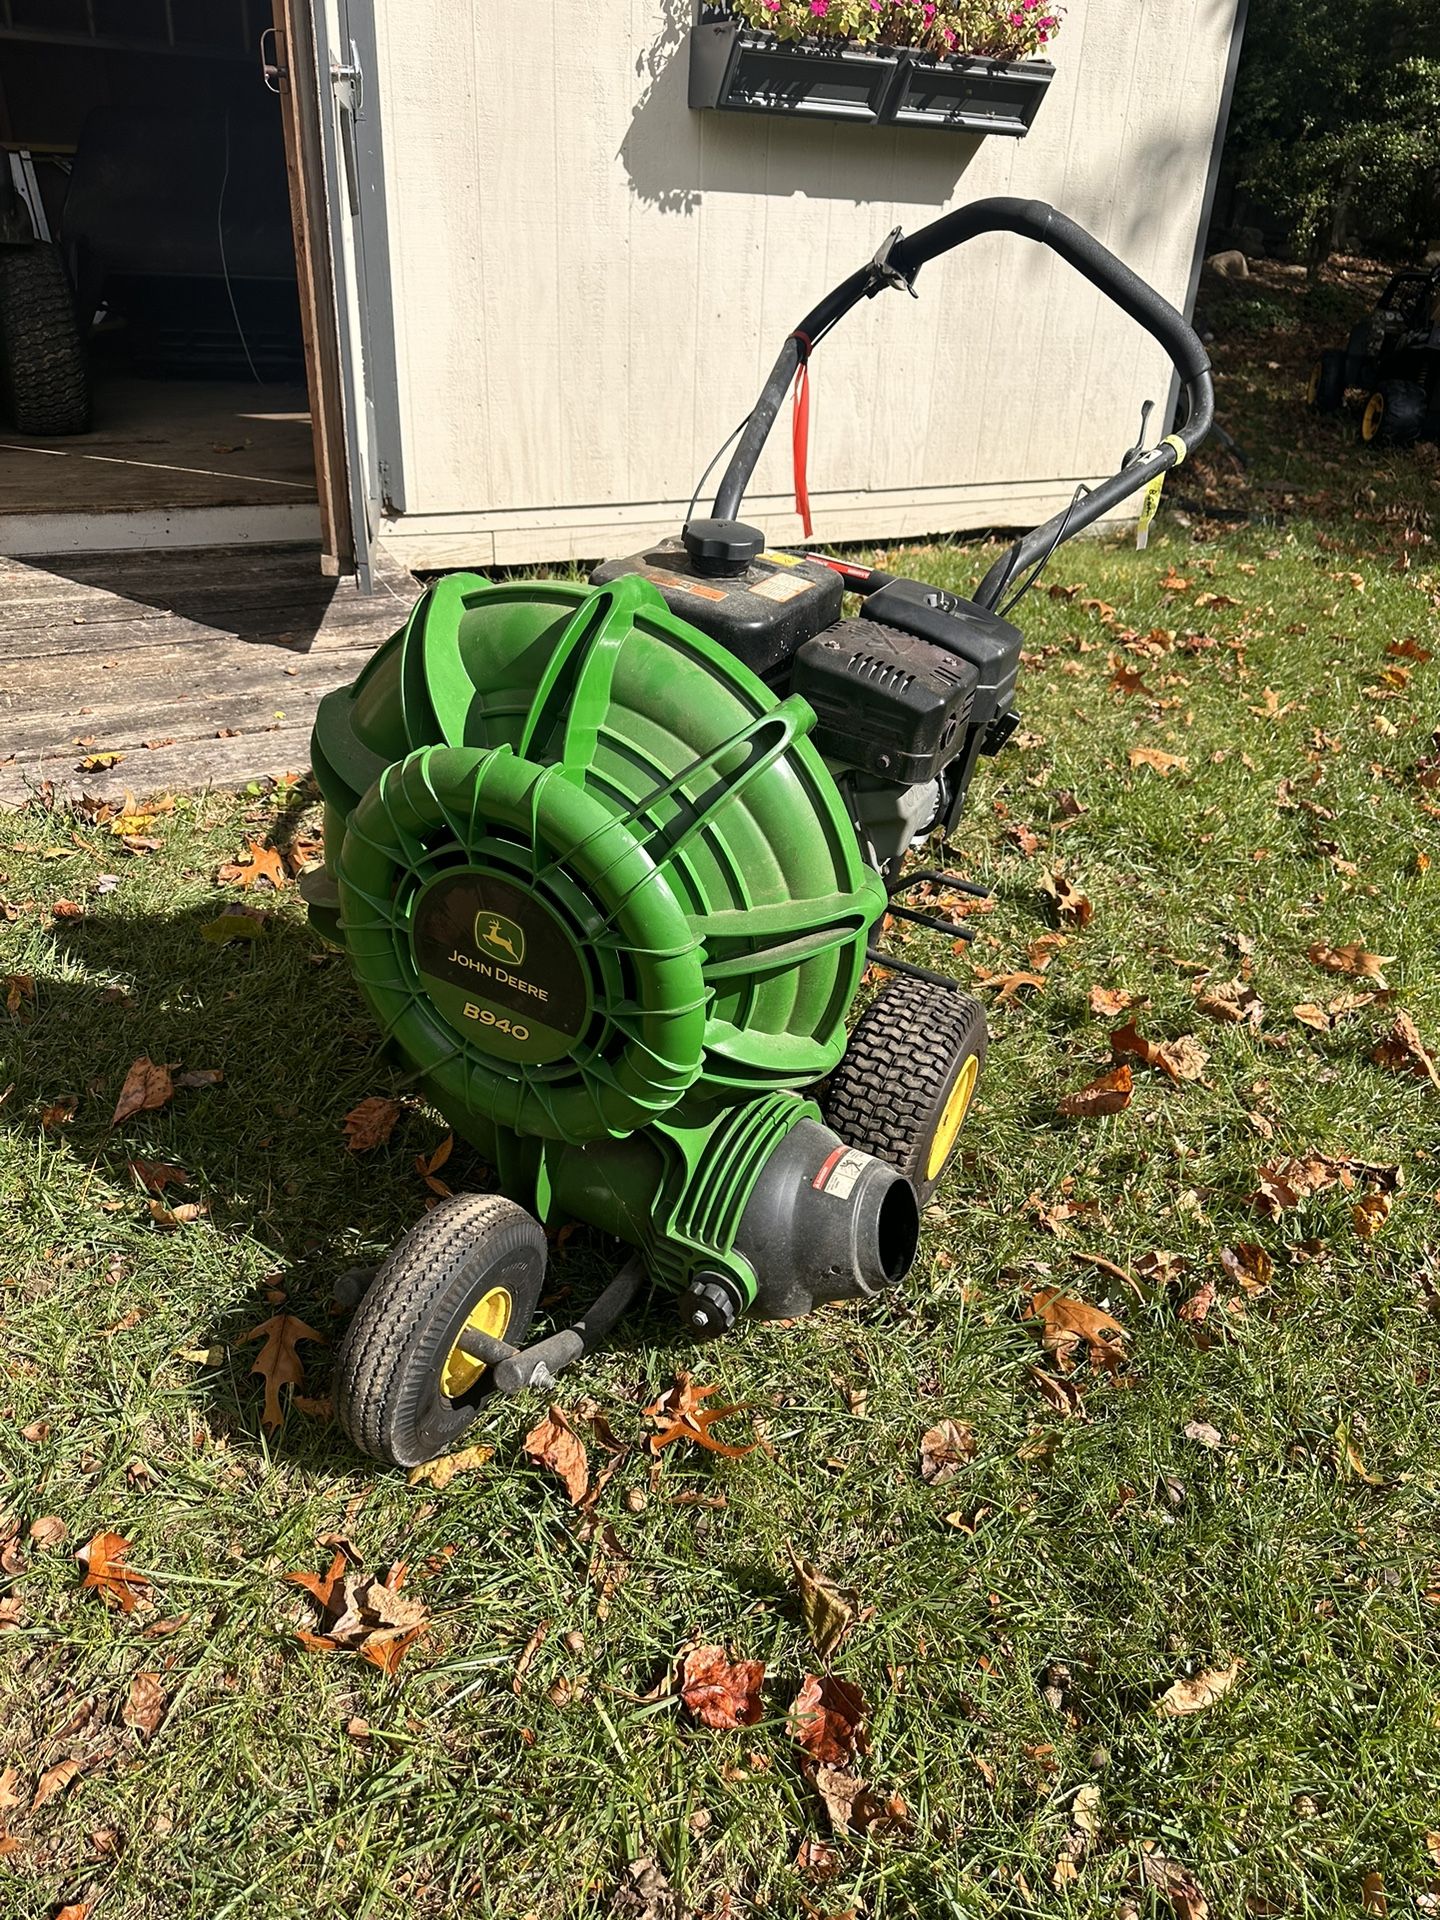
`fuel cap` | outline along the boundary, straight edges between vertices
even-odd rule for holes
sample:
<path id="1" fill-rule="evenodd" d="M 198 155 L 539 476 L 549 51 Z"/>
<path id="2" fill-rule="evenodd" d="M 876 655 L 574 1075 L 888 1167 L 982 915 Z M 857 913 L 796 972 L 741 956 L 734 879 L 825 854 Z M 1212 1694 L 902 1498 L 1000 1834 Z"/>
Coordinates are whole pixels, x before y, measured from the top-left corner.
<path id="1" fill-rule="evenodd" d="M 706 518 L 691 520 L 682 531 L 682 542 L 697 573 L 708 576 L 739 576 L 764 551 L 764 534 L 752 526 L 735 521 Z"/>

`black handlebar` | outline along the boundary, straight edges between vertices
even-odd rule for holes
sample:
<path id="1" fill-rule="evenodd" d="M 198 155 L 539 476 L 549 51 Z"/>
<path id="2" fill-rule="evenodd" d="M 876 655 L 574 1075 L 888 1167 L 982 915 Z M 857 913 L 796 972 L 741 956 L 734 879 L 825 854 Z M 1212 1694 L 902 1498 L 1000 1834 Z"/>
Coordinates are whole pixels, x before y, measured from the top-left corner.
<path id="1" fill-rule="evenodd" d="M 1051 520 L 1016 542 L 985 578 L 975 598 L 992 608 L 1015 575 L 1173 466 L 1204 439 L 1213 421 L 1213 383 L 1205 347 L 1180 313 L 1088 232 L 1044 202 L 999 196 L 956 209 L 904 239 L 897 230 L 873 260 L 832 290 L 788 337 L 742 433 L 723 478 L 713 511 L 720 520 L 736 519 L 746 488 L 796 369 L 822 336 L 862 298 L 872 297 L 889 285 L 914 290 L 915 277 L 926 262 L 984 233 L 1002 231 L 1022 235 L 1056 252 L 1163 345 L 1183 380 L 1188 413 L 1177 444 L 1171 439 L 1140 455 Z"/>

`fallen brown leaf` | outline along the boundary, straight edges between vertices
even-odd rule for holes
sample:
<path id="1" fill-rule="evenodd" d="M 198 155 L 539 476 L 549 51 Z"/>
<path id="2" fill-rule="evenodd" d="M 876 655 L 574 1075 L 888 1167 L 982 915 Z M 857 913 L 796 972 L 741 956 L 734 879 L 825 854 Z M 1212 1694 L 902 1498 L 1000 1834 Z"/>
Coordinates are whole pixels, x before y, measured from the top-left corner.
<path id="1" fill-rule="evenodd" d="M 1402 1010 L 1389 1030 L 1372 1051 L 1371 1060 L 1390 1071 L 1405 1073 L 1427 1079 L 1440 1090 L 1440 1070 L 1422 1042 L 1418 1029 L 1410 1015 Z"/>
<path id="2" fill-rule="evenodd" d="M 349 1572 L 346 1552 L 337 1549 L 326 1576 L 292 1572 L 283 1578 L 307 1591 L 318 1608 L 320 1632 L 297 1628 L 297 1638 L 313 1652 L 352 1651 L 387 1674 L 393 1674 L 407 1651 L 429 1629 L 429 1616 L 422 1603 L 401 1592 L 407 1570 L 403 1561 L 392 1566 L 383 1580 L 354 1569 Z"/>
<path id="3" fill-rule="evenodd" d="M 721 1646 L 713 1645 L 698 1647 L 685 1655 L 681 1666 L 680 1695 L 688 1711 L 703 1724 L 713 1728 L 727 1730 L 755 1724 L 763 1717 L 762 1688 L 766 1665 L 757 1659 L 729 1663 Z"/>
<path id="4" fill-rule="evenodd" d="M 1065 1117 L 1093 1117 L 1117 1113 L 1129 1106 L 1133 1097 L 1133 1078 L 1129 1065 L 1123 1065 L 1099 1076 L 1085 1086 L 1061 1097 L 1058 1103 L 1058 1112 Z"/>
<path id="5" fill-rule="evenodd" d="M 1091 1014 L 1097 1018 L 1108 1019 L 1115 1018 L 1136 1004 L 1136 996 L 1126 989 L 1111 988 L 1103 985 L 1094 985 L 1089 990 L 1088 1003 Z"/>
<path id="6" fill-rule="evenodd" d="M 1362 1886 L 1362 1898 L 1361 1909 L 1364 1914 L 1382 1917 L 1388 1915 L 1389 1905 L 1382 1875 L 1372 1870 L 1364 1875 Z"/>
<path id="7" fill-rule="evenodd" d="M 1196 983 L 1194 992 L 1197 1011 L 1222 1023 L 1245 1024 L 1257 1028 L 1262 1024 L 1265 1010 L 1260 998 L 1246 981 L 1236 978 L 1221 984 Z"/>
<path id="8" fill-rule="evenodd" d="M 1170 1904 L 1176 1920 L 1208 1920 L 1209 1910 L 1208 1901 L 1188 1868 L 1160 1853 L 1147 1844 L 1141 1855 L 1140 1870 L 1142 1883 L 1156 1890 Z"/>
<path id="9" fill-rule="evenodd" d="M 388 1139 L 402 1111 L 400 1102 L 383 1096 L 372 1096 L 362 1101 L 346 1115 L 344 1122 L 348 1150 L 352 1152 L 367 1151 L 384 1144 Z"/>
<path id="10" fill-rule="evenodd" d="M 203 1203 L 196 1202 L 184 1203 L 173 1208 L 169 1207 L 160 1199 L 153 1198 L 148 1201 L 148 1208 L 151 1218 L 164 1229 L 172 1229 L 193 1224 L 208 1212 L 208 1207 Z"/>
<path id="11" fill-rule="evenodd" d="M 415 1158 L 416 1171 L 431 1191 L 442 1197 L 449 1197 L 453 1191 L 447 1184 L 436 1177 L 438 1171 L 447 1161 L 453 1149 L 454 1137 L 452 1132 L 441 1142 L 429 1156 L 417 1154 Z"/>
<path id="12" fill-rule="evenodd" d="M 1382 969 L 1397 956 L 1385 956 L 1369 952 L 1361 942 L 1357 941 L 1340 948 L 1332 948 L 1321 943 L 1312 944 L 1307 950 L 1307 956 L 1314 965 L 1327 971 L 1373 980 L 1379 988 L 1384 988 L 1388 985 Z"/>
<path id="13" fill-rule="evenodd" d="M 142 1111 L 155 1110 L 163 1106 L 173 1097 L 174 1085 L 169 1067 L 151 1061 L 148 1056 L 142 1056 L 133 1062 L 126 1075 L 110 1124 L 114 1126 Z"/>
<path id="14" fill-rule="evenodd" d="M 150 1193 L 160 1195 L 169 1184 L 189 1185 L 189 1175 L 179 1166 L 141 1158 L 133 1158 L 126 1161 L 127 1167 L 138 1184 Z"/>
<path id="15" fill-rule="evenodd" d="M 833 1676 L 807 1675 L 788 1713 L 789 1732 L 816 1765 L 845 1766 L 855 1753 L 868 1751 L 867 1707 L 857 1686 Z"/>
<path id="16" fill-rule="evenodd" d="M 1273 1264 L 1269 1253 L 1260 1245 L 1253 1243 L 1240 1243 L 1221 1248 L 1219 1257 L 1223 1268 L 1244 1292 L 1253 1296 L 1265 1292 L 1270 1285 L 1273 1273 Z"/>
<path id="17" fill-rule="evenodd" d="M 1026 971 L 1005 973 L 991 972 L 978 966 L 975 970 L 975 984 L 983 991 L 998 989 L 996 1003 L 1001 1006 L 1013 1004 L 1017 994 L 1024 988 L 1034 988 L 1037 992 L 1043 991 L 1045 983 L 1041 973 Z"/>
<path id="18" fill-rule="evenodd" d="M 716 1384 L 698 1386 L 687 1373 L 679 1372 L 666 1392 L 644 1410 L 645 1415 L 658 1430 L 647 1438 L 649 1449 L 654 1456 L 675 1440 L 688 1441 L 727 1458 L 740 1458 L 758 1448 L 758 1439 L 743 1445 L 723 1443 L 710 1431 L 715 1424 L 733 1414 L 750 1410 L 747 1402 L 705 1408 L 700 1403 L 720 1390 Z"/>
<path id="19" fill-rule="evenodd" d="M 589 1488 L 588 1456 L 584 1444 L 575 1432 L 563 1410 L 552 1405 L 544 1418 L 524 1438 L 523 1449 L 527 1458 L 554 1474 L 561 1482 L 572 1504 L 579 1505 Z"/>
<path id="20" fill-rule="evenodd" d="M 1228 1692 L 1238 1678 L 1240 1662 L 1233 1659 L 1226 1667 L 1202 1670 L 1193 1676 L 1176 1680 L 1161 1695 L 1156 1703 L 1156 1711 L 1162 1717 L 1181 1717 L 1201 1711 L 1211 1706 Z"/>
<path id="21" fill-rule="evenodd" d="M 218 870 L 217 879 L 220 883 L 238 886 L 246 890 L 261 886 L 278 891 L 288 885 L 290 878 L 281 853 L 251 838 L 245 852 L 237 860 L 225 863 Z"/>
<path id="22" fill-rule="evenodd" d="M 1085 1343 L 1092 1364 L 1113 1373 L 1125 1363 L 1120 1346 L 1127 1336 L 1125 1326 L 1108 1313 L 1080 1299 L 1063 1294 L 1059 1289 L 1042 1289 L 1032 1294 L 1025 1317 L 1039 1323 L 1045 1350 L 1053 1354 L 1063 1371 L 1077 1360 L 1080 1344 Z"/>
<path id="23" fill-rule="evenodd" d="M 850 1830 L 862 1834 L 902 1833 L 908 1830 L 911 1824 L 907 1805 L 898 1792 L 883 1796 L 845 1769 L 821 1765 L 815 1768 L 814 1783 L 835 1833 Z"/>
<path id="24" fill-rule="evenodd" d="M 1392 1195 L 1383 1191 L 1364 1195 L 1352 1208 L 1352 1224 L 1356 1233 L 1363 1239 L 1372 1239 L 1388 1218 L 1393 1205 Z"/>
<path id="25" fill-rule="evenodd" d="M 1208 1052 L 1193 1035 L 1183 1035 L 1167 1042 L 1152 1042 L 1140 1033 L 1132 1020 L 1113 1032 L 1110 1037 L 1111 1050 L 1117 1057 L 1136 1056 L 1146 1064 L 1159 1067 L 1175 1082 L 1196 1080 L 1202 1075 L 1209 1059 Z"/>
<path id="26" fill-rule="evenodd" d="M 925 1433 L 920 1442 L 919 1467 L 921 1478 L 928 1484 L 943 1485 L 957 1474 L 963 1466 L 975 1458 L 978 1446 L 972 1425 L 947 1418 Z"/>
<path id="27" fill-rule="evenodd" d="M 86 1768 L 86 1760 L 75 1757 L 69 1757 L 53 1764 L 41 1773 L 31 1804 L 31 1811 L 35 1811 L 52 1799 L 63 1793 Z"/>
<path id="28" fill-rule="evenodd" d="M 78 1109 L 78 1097 L 68 1094 L 43 1107 L 40 1116 L 40 1124 L 44 1132 L 51 1133 L 72 1122 Z"/>
<path id="29" fill-rule="evenodd" d="M 37 1548 L 46 1549 L 62 1544 L 68 1536 L 68 1528 L 65 1522 L 57 1516 L 44 1516 L 33 1521 L 28 1530 L 28 1537 Z"/>
<path id="30" fill-rule="evenodd" d="M 265 1384 L 264 1408 L 261 1425 L 268 1431 L 275 1431 L 284 1424 L 284 1411 L 281 1400 L 281 1388 L 296 1388 L 304 1382 L 304 1367 L 297 1350 L 298 1342 L 304 1340 L 326 1346 L 326 1339 L 293 1314 L 282 1312 L 271 1316 L 244 1337 L 244 1343 L 259 1340 L 264 1343 L 250 1371 L 261 1376 Z"/>
<path id="31" fill-rule="evenodd" d="M 1055 904 L 1057 914 L 1062 923 L 1082 930 L 1093 918 L 1093 903 L 1057 868 L 1040 879 L 1040 888 Z"/>
<path id="32" fill-rule="evenodd" d="M 144 1671 L 135 1674 L 122 1713 L 123 1722 L 147 1737 L 153 1736 L 164 1717 L 168 1702 L 158 1672 Z"/>
<path id="33" fill-rule="evenodd" d="M 137 1598 L 148 1589 L 149 1583 L 144 1576 L 123 1565 L 132 1545 L 116 1532 L 104 1531 L 95 1535 L 75 1556 L 84 1570 L 81 1589 L 92 1588 L 99 1592 L 103 1600 L 116 1602 L 126 1613 L 133 1611 Z"/>
<path id="34" fill-rule="evenodd" d="M 1163 778 L 1176 769 L 1189 773 L 1189 760 L 1183 756 L 1176 755 L 1154 747 L 1140 746 L 1129 749 L 1128 758 L 1131 769 L 1149 767 Z"/>

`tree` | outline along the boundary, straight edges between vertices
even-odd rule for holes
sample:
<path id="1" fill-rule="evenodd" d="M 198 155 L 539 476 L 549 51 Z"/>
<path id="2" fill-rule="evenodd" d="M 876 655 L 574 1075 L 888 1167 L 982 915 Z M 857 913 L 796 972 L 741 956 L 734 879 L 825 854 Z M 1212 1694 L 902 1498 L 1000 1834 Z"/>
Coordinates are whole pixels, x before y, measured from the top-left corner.
<path id="1" fill-rule="evenodd" d="M 1286 228 L 1297 251 L 1315 263 L 1334 250 L 1348 231 L 1387 251 L 1416 254 L 1440 233 L 1440 23 L 1432 0 L 1251 0 L 1225 157 L 1229 178 Z"/>

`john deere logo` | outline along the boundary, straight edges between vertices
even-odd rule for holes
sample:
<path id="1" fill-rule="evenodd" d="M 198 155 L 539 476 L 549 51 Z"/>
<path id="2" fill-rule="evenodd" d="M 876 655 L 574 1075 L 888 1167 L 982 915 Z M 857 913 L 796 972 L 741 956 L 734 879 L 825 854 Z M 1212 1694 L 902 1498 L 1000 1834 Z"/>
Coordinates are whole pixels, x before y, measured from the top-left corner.
<path id="1" fill-rule="evenodd" d="M 497 960 L 506 960 L 517 967 L 524 961 L 525 941 L 523 930 L 515 921 L 504 916 L 484 911 L 476 915 L 474 931 L 475 945 L 484 953 Z"/>

